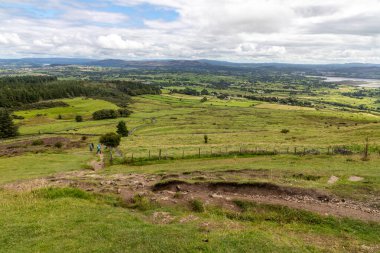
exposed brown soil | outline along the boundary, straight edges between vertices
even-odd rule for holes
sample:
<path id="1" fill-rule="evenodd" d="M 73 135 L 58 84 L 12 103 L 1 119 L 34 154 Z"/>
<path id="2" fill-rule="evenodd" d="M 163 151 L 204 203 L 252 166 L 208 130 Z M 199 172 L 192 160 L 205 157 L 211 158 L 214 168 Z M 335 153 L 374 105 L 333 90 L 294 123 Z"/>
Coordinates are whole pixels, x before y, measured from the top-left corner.
<path id="1" fill-rule="evenodd" d="M 5 185 L 4 188 L 12 190 L 22 191 L 51 186 L 58 187 L 75 187 L 91 192 L 117 194 L 128 203 L 137 194 L 164 205 L 188 205 L 189 201 L 195 199 L 201 200 L 207 205 L 216 205 L 229 209 L 239 211 L 233 200 L 244 200 L 267 204 L 283 205 L 288 207 L 306 210 L 318 213 L 322 215 L 328 215 L 380 222 L 380 209 L 373 207 L 368 203 L 363 203 L 347 199 L 341 199 L 317 190 L 278 185 L 271 183 L 256 182 L 248 183 L 242 183 L 219 179 L 223 176 L 228 177 L 230 172 L 210 172 L 206 173 L 200 172 L 166 175 L 128 174 L 100 175 L 93 171 L 81 171 L 59 174 L 45 178 L 14 183 Z M 155 222 L 162 220 L 169 221 L 171 218 L 161 213 L 156 215 Z M 191 183 L 184 180 L 202 176 L 202 180 Z M 247 171 L 247 173 L 262 173 L 259 171 Z"/>
<path id="2" fill-rule="evenodd" d="M 27 140 L 23 141 L 14 142 L 10 144 L 6 144 L 0 145 L 0 156 L 15 156 L 20 155 L 27 152 L 41 152 L 55 148 L 55 144 L 59 143 L 63 144 L 62 145 L 61 149 L 65 149 L 76 148 L 82 147 L 84 144 L 80 141 L 74 141 L 68 138 L 62 137 L 46 137 L 48 138 L 43 138 Z M 41 143 L 37 145 L 33 145 L 33 141 L 40 139 Z"/>

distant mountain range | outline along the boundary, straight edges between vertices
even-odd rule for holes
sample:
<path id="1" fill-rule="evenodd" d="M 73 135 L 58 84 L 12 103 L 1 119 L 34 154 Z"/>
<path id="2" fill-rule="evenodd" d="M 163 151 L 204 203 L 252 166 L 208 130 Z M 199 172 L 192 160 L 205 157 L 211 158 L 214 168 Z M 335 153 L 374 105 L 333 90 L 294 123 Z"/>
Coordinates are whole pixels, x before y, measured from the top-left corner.
<path id="1" fill-rule="evenodd" d="M 300 72 L 310 75 L 335 76 L 366 78 L 380 78 L 380 64 L 349 63 L 345 64 L 299 64 L 277 63 L 237 63 L 225 61 L 220 61 L 203 59 L 197 60 L 148 60 L 134 61 L 115 59 L 105 59 L 101 60 L 95 59 L 71 58 L 24 58 L 20 59 L 0 59 L 0 66 L 13 68 L 26 67 L 31 67 L 31 68 L 47 66 L 62 66 L 69 65 L 92 66 L 132 69 L 155 69 L 181 71 L 181 70 L 190 71 L 258 71 L 263 70 L 287 72 L 293 73 Z"/>
<path id="2" fill-rule="evenodd" d="M 353 63 L 339 64 L 300 64 L 278 63 L 237 63 L 225 61 L 209 60 L 205 59 L 195 60 L 138 60 L 139 61 L 134 60 L 106 59 L 100 60 L 96 59 L 76 58 L 22 58 L 18 59 L 0 59 L 0 66 L 11 65 L 28 65 L 32 66 L 55 65 L 85 65 L 90 66 L 113 67 L 156 67 L 179 66 L 216 66 L 233 67 L 246 68 L 269 67 L 286 68 L 290 67 L 295 68 L 315 68 L 319 67 L 328 68 L 342 68 L 365 67 L 380 67 L 380 64 Z"/>

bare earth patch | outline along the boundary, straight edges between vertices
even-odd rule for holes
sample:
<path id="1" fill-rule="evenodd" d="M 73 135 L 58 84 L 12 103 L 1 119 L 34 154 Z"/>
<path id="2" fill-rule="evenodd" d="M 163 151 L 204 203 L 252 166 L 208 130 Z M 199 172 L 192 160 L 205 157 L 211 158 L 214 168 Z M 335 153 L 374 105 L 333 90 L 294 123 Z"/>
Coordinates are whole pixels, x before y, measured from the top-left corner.
<path id="1" fill-rule="evenodd" d="M 306 210 L 328 216 L 329 215 L 358 219 L 368 221 L 375 221 L 380 222 L 380 210 L 369 203 L 364 203 L 347 199 L 342 199 L 318 190 L 300 188 L 261 182 L 242 183 L 223 180 L 221 172 L 213 172 L 203 173 L 199 172 L 171 175 L 141 174 L 124 174 L 104 175 L 98 174 L 94 171 L 78 171 L 76 172 L 62 173 L 49 177 L 4 185 L 5 189 L 20 191 L 31 190 L 44 187 L 75 187 L 86 191 L 98 193 L 110 193 L 119 195 L 127 203 L 131 203 L 133 197 L 138 194 L 163 205 L 175 205 L 188 206 L 190 201 L 196 199 L 200 200 L 206 205 L 213 205 L 236 211 L 241 210 L 234 204 L 234 200 L 243 200 L 266 204 L 273 204 L 287 206 L 293 208 Z M 155 213 L 152 218 L 153 222 L 160 223 L 166 223 L 171 222 L 171 216 L 163 213 Z M 198 178 L 201 180 L 191 183 L 182 180 Z M 262 173 L 257 171 L 253 173 Z"/>
<path id="2" fill-rule="evenodd" d="M 362 181 L 364 178 L 356 176 L 350 176 L 348 179 L 349 181 L 356 182 Z"/>
<path id="3" fill-rule="evenodd" d="M 328 184 L 335 184 L 339 179 L 339 178 L 335 176 L 331 176 L 328 181 Z"/>

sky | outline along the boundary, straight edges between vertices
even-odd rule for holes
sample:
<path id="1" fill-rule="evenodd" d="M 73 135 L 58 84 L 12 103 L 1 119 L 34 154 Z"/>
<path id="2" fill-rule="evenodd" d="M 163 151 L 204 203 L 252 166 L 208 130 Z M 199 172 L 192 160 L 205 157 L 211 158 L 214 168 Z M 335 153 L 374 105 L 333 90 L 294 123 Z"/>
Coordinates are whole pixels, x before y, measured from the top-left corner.
<path id="1" fill-rule="evenodd" d="M 0 0 L 0 58 L 43 57 L 69 57 L 99 59 L 115 58 L 129 60 L 156 59 L 204 59 L 225 60 L 239 62 L 331 63 L 346 63 L 351 62 L 380 63 L 380 0 L 102 0 Z"/>

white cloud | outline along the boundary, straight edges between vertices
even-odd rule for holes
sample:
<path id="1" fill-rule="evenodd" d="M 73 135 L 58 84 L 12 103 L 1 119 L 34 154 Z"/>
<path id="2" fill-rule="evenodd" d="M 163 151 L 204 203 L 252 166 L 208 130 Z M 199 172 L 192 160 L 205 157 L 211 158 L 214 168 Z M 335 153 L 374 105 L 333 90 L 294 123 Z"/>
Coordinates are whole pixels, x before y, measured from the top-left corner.
<path id="1" fill-rule="evenodd" d="M 116 34 L 108 34 L 110 35 L 103 36 L 99 36 L 98 39 L 98 43 L 102 48 L 109 49 L 140 49 L 144 48 L 144 44 L 139 42 L 129 40 L 125 40 L 120 36 Z"/>
<path id="2" fill-rule="evenodd" d="M 61 56 L 103 58 L 143 59 L 150 58 L 208 58 L 241 61 L 323 62 L 347 62 L 360 61 L 380 63 L 380 21 L 380 1 L 376 0 L 208 0 L 107 0 L 100 2 L 91 2 L 91 6 L 96 5 L 105 6 L 110 3 L 128 6 L 147 3 L 175 10 L 179 15 L 178 19 L 169 22 L 159 17 L 155 20 L 142 17 L 140 21 L 144 26 L 133 26 L 133 20 L 125 15 L 113 12 L 87 9 L 83 2 L 56 0 L 47 0 L 46 6 L 60 9 L 60 15 L 54 19 L 46 19 L 27 17 L 8 12 L 0 9 L 0 19 L 3 23 L 0 27 L 0 57 L 40 54 L 48 56 Z M 37 4 L 39 0 L 28 0 L 32 4 Z M 69 2 L 71 6 L 64 5 Z"/>
<path id="3" fill-rule="evenodd" d="M 22 43 L 22 41 L 17 33 L 0 33 L 0 44 L 4 44 L 8 45 L 10 44 L 17 45 L 21 45 Z"/>
<path id="4" fill-rule="evenodd" d="M 71 9 L 64 15 L 63 16 L 64 19 L 70 21 L 81 21 L 90 22 L 105 23 L 109 23 L 114 24 L 126 22 L 128 21 L 128 17 L 127 16 L 122 14 L 116 13 L 97 11 L 79 10 Z"/>

